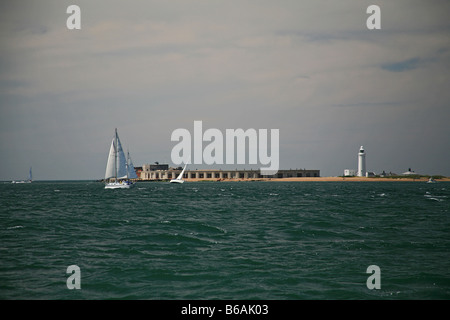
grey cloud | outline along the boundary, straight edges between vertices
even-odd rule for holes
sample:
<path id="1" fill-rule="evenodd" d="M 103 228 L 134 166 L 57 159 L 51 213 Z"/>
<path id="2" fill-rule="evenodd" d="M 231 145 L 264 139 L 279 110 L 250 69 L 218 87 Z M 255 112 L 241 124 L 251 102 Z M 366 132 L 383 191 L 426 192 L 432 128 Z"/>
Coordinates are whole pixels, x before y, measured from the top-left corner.
<path id="1" fill-rule="evenodd" d="M 423 60 L 419 58 L 412 58 L 403 61 L 385 64 L 381 66 L 382 69 L 394 72 L 401 72 L 411 70 L 413 70 L 419 67 L 423 62 Z"/>

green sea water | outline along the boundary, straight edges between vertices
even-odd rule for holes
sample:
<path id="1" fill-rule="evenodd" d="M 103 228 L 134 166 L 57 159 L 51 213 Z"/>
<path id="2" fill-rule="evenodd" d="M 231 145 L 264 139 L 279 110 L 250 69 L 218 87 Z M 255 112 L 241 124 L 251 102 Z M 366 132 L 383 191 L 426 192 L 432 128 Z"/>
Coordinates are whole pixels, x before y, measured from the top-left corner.
<path id="1" fill-rule="evenodd" d="M 102 183 L 83 181 L 38 182 L 30 184 L 0 183 L 0 299 L 278 299 L 450 299 L 450 183 L 400 182 L 190 182 L 179 185 L 160 182 L 140 182 L 131 190 L 105 190 Z M 69 290 L 67 286 L 67 266 L 76 265 L 80 268 L 80 289 Z M 371 274 L 366 271 L 371 264 L 379 267 L 380 289 L 369 289 L 366 283 Z"/>

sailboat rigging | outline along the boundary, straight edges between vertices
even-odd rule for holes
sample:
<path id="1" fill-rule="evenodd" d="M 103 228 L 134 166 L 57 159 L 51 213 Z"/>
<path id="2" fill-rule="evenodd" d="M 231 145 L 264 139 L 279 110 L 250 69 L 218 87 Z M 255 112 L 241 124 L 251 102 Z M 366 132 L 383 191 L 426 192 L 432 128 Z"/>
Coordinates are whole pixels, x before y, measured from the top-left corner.
<path id="1" fill-rule="evenodd" d="M 126 159 L 122 147 L 116 128 L 114 137 L 113 137 L 108 158 L 105 175 L 105 189 L 128 189 L 134 186 L 134 183 L 129 179 L 136 179 L 137 177 L 134 167 L 132 163 L 128 151 L 127 153 L 127 157 Z"/>

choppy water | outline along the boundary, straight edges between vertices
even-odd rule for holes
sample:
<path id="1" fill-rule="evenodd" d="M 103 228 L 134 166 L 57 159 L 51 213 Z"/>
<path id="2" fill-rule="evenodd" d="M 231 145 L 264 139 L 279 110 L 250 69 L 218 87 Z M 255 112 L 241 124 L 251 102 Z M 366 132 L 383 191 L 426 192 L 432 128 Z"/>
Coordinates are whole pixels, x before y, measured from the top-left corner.
<path id="1" fill-rule="evenodd" d="M 164 183 L 140 183 L 132 190 L 105 190 L 100 182 L 35 182 L 28 184 L 0 183 L 0 299 L 450 299 L 450 183 L 392 182 L 202 182 L 175 185 Z M 81 290 L 68 290 L 66 283 L 70 275 L 65 272 L 69 265 L 78 265 L 81 271 Z M 380 266 L 381 289 L 369 290 L 365 284 L 369 276 L 365 271 L 370 264 Z"/>

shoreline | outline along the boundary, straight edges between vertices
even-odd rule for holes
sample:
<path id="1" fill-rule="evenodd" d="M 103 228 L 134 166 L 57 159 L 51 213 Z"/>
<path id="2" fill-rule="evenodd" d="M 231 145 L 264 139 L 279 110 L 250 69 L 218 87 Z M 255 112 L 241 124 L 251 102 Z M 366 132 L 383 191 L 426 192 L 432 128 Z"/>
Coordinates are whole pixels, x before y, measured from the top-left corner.
<path id="1" fill-rule="evenodd" d="M 317 177 L 313 178 L 304 177 L 300 178 L 291 178 L 273 179 L 270 180 L 274 181 L 313 181 L 336 182 L 388 182 L 392 181 L 399 182 L 397 181 L 420 182 L 427 182 L 429 178 L 425 177 L 415 178 L 389 178 L 383 177 L 385 178 L 377 177 Z M 441 179 L 436 179 L 436 181 L 450 181 L 450 178 L 446 177 Z"/>
<path id="2" fill-rule="evenodd" d="M 185 182 L 255 182 L 259 181 L 290 182 L 403 182 L 428 182 L 428 177 L 412 178 L 407 178 L 409 177 L 402 178 L 360 177 L 293 177 L 291 178 L 266 178 L 244 179 L 216 179 L 194 178 L 184 179 Z M 439 179 L 434 179 L 438 182 L 446 182 L 450 181 L 450 177 L 447 177 Z M 140 182 L 153 182 L 162 181 L 164 180 L 137 180 Z"/>

